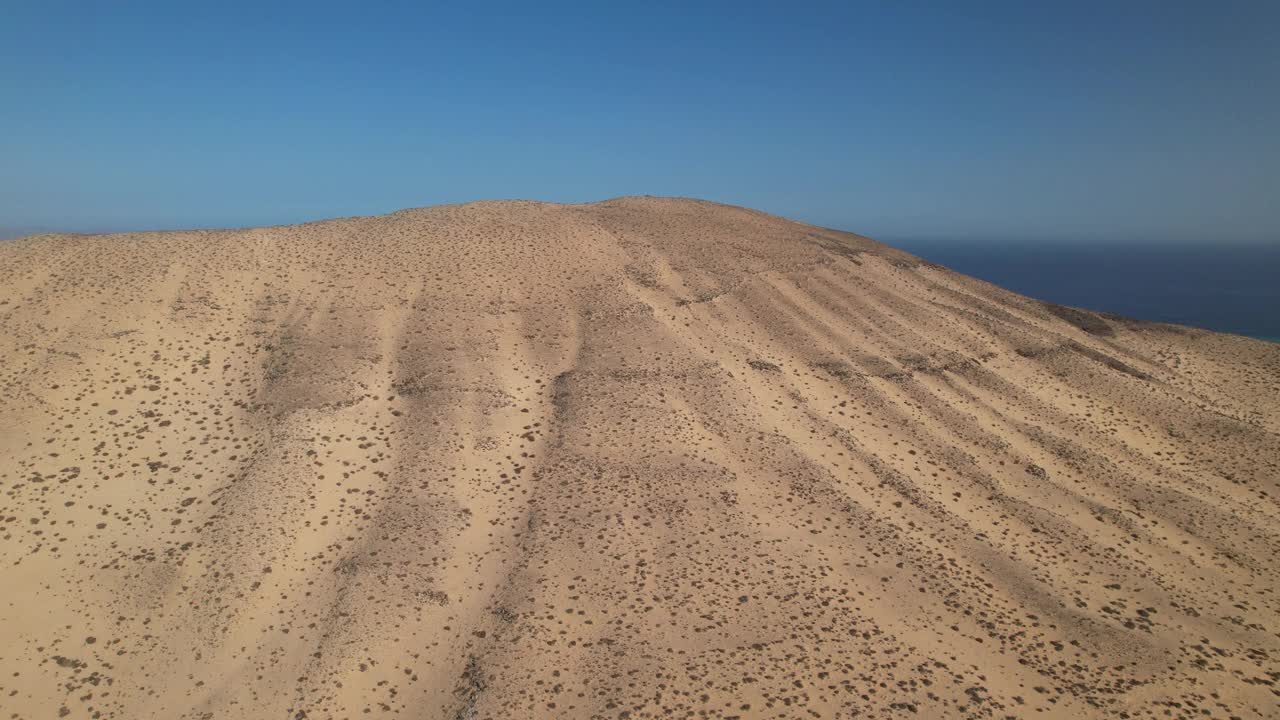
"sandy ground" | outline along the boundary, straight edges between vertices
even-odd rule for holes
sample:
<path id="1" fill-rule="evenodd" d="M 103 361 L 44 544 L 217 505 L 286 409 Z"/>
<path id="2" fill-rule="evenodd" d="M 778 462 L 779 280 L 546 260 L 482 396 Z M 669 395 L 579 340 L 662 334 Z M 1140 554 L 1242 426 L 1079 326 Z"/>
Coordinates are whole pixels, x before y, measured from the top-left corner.
<path id="1" fill-rule="evenodd" d="M 587 205 L 498 202 L 408 210 L 390 215 L 248 230 L 35 237 L 0 245 L 0 717 L 33 718 L 1092 717 L 1280 717 L 1280 489 L 1280 345 L 1054 307 L 995 288 L 860 237 L 692 199 L 628 198 Z"/>

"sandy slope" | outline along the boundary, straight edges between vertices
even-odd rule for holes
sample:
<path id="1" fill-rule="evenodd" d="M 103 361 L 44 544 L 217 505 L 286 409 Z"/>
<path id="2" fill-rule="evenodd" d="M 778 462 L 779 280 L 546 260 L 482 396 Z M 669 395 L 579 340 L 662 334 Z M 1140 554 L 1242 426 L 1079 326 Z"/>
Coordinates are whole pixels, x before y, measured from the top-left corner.
<path id="1" fill-rule="evenodd" d="M 1280 345 L 1045 306 L 856 236 L 690 199 L 630 198 L 577 206 L 508 201 L 410 210 L 391 215 L 249 230 L 39 237 L 0 245 L 0 708 L 12 718 L 1031 717 L 1278 717 L 1280 669 Z"/>

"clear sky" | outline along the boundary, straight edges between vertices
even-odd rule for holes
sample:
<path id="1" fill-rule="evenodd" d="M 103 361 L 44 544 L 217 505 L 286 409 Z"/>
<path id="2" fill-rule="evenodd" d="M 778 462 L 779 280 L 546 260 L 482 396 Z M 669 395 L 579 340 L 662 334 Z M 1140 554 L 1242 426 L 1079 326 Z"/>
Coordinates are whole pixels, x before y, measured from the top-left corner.
<path id="1" fill-rule="evenodd" d="M 631 194 L 684 195 L 722 201 L 882 237 L 1280 242 L 1280 1 L 1123 2 L 579 2 L 167 2 L 7 0 L 0 9 L 0 235 L 38 228 L 83 231 L 275 224 L 480 199 L 517 198 L 578 202 Z"/>

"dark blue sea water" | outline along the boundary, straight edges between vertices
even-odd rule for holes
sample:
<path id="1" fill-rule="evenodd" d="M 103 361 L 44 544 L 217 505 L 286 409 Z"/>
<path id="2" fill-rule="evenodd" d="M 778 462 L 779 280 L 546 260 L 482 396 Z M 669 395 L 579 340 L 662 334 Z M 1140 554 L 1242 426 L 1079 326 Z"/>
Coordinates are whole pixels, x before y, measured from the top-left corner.
<path id="1" fill-rule="evenodd" d="M 1030 297 L 1148 320 L 1178 323 L 1280 341 L 1280 245 L 1193 245 L 1026 243 L 928 240 L 894 240 L 889 243 L 954 270 L 980 278 Z"/>

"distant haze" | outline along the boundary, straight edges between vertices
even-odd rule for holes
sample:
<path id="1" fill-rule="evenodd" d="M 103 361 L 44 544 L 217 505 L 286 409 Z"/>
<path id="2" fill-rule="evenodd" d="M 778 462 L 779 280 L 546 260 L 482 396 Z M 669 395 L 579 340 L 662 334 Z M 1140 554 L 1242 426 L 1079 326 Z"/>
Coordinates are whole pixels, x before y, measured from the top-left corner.
<path id="1" fill-rule="evenodd" d="M 1272 242 L 1280 236 L 1280 141 L 1280 52 L 1273 40 L 1280 9 L 1276 3 L 1035 3 L 787 4 L 747 8 L 738 3 L 659 4 L 490 4 L 482 14 L 460 5 L 406 3 L 366 8 L 334 3 L 248 3 L 22 3 L 6 9 L 0 36 L 0 237 L 39 227 L 69 231 L 257 226 L 479 199 L 520 198 L 575 203 L 631 194 L 694 196 L 765 209 L 785 216 L 882 237 L 940 235 L 1040 239 Z"/>

